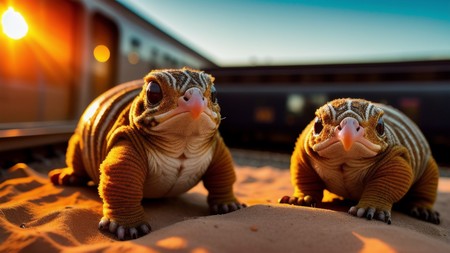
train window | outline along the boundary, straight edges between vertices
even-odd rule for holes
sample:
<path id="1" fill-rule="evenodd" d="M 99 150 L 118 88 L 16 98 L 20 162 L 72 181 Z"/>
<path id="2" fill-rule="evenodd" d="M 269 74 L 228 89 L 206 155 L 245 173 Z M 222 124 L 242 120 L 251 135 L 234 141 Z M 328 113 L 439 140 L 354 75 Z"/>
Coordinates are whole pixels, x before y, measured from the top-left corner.
<path id="1" fill-rule="evenodd" d="M 293 114 L 298 115 L 302 114 L 305 107 L 305 97 L 299 94 L 290 94 L 287 96 L 286 105 L 287 109 L 290 114 Z"/>
<path id="2" fill-rule="evenodd" d="M 173 58 L 172 57 L 171 65 L 174 67 L 178 67 L 179 66 L 178 63 L 177 59 Z"/>
<path id="3" fill-rule="evenodd" d="M 132 38 L 130 42 L 131 46 L 131 50 L 128 54 L 128 62 L 133 65 L 139 64 L 140 58 L 139 52 L 141 43 L 140 42 L 137 38 Z"/>
<path id="4" fill-rule="evenodd" d="M 264 106 L 258 106 L 260 107 L 256 107 L 254 111 L 254 118 L 255 122 L 260 123 L 273 123 L 275 119 L 275 111 L 272 107 Z"/>
<path id="5" fill-rule="evenodd" d="M 163 58 L 164 62 L 164 66 L 162 67 L 176 67 L 178 66 L 178 62 L 177 59 L 168 54 L 164 54 Z"/>
<path id="6" fill-rule="evenodd" d="M 90 81 L 90 87 L 88 99 L 91 100 L 98 96 L 116 84 L 117 62 L 118 58 L 119 36 L 119 29 L 115 22 L 101 13 L 96 12 L 92 17 L 92 27 L 91 32 L 93 57 L 91 61 L 93 65 Z M 103 49 L 101 56 L 105 57 L 109 55 L 108 59 L 102 57 L 103 61 L 99 61 L 95 53 L 99 47 Z"/>
<path id="7" fill-rule="evenodd" d="M 140 59 L 139 53 L 135 51 L 132 51 L 128 53 L 128 62 L 133 65 L 135 65 L 139 63 Z"/>
<path id="8" fill-rule="evenodd" d="M 330 100 L 328 96 L 324 93 L 318 93 L 320 94 L 315 94 L 311 95 L 311 102 L 313 105 L 313 106 L 318 108 L 326 103 Z"/>
<path id="9" fill-rule="evenodd" d="M 150 69 L 155 69 L 159 67 L 158 62 L 159 52 L 157 48 L 153 48 L 151 49 L 150 58 Z"/>
<path id="10" fill-rule="evenodd" d="M 404 98 L 400 98 L 399 103 L 399 109 L 402 111 L 415 122 L 419 122 L 420 116 L 420 109 L 422 104 L 419 97 L 404 97 Z"/>
<path id="11" fill-rule="evenodd" d="M 132 48 L 136 49 L 140 47 L 141 43 L 139 40 L 140 39 L 134 38 L 131 39 L 131 44 Z"/>
<path id="12" fill-rule="evenodd" d="M 103 63 L 108 61 L 110 57 L 110 51 L 108 47 L 104 45 L 96 45 L 93 52 L 94 57 L 98 62 Z"/>
<path id="13" fill-rule="evenodd" d="M 171 65 L 171 56 L 167 54 L 164 54 L 163 58 L 164 62 L 164 66 L 162 67 L 166 67 Z"/>
<path id="14" fill-rule="evenodd" d="M 0 83 L 0 123 L 56 121 L 74 119 L 75 110 L 73 94 L 76 89 L 76 84 L 80 75 L 79 46 L 81 38 L 80 26 L 83 9 L 79 2 L 71 1 L 61 1 L 42 0 L 38 1 L 10 1 L 10 6 L 0 4 L 0 13 L 5 13 L 2 24 L 4 33 L 0 35 Z"/>

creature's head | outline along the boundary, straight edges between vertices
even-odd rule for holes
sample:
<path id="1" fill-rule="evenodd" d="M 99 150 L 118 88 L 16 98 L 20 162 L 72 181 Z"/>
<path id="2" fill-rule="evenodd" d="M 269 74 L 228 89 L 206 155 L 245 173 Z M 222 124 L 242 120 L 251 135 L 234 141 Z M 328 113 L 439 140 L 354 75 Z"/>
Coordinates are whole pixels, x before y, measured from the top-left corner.
<path id="1" fill-rule="evenodd" d="M 384 112 L 380 107 L 368 101 L 360 99 L 338 99 L 330 102 L 319 108 L 316 112 L 316 117 L 311 126 L 308 142 L 309 146 L 322 157 L 331 158 L 340 157 L 357 158 L 355 159 L 372 157 L 384 151 L 387 147 L 387 134 L 385 130 L 384 122 L 383 118 Z"/>
<path id="2" fill-rule="evenodd" d="M 203 72 L 187 68 L 181 69 L 156 70 L 151 72 L 144 78 L 145 82 L 142 90 L 137 99 L 133 102 L 130 114 L 130 120 L 140 129 L 150 134 L 154 134 L 158 132 L 181 134 L 182 135 L 193 135 L 210 134 L 216 131 L 220 122 L 220 108 L 218 104 L 217 98 L 212 76 Z"/>

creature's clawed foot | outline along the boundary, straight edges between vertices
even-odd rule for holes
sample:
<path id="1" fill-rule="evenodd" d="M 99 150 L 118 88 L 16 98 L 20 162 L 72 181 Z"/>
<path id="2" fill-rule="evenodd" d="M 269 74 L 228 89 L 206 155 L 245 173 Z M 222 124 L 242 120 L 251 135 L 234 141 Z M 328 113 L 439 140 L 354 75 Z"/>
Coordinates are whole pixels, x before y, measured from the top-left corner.
<path id="1" fill-rule="evenodd" d="M 210 210 L 212 214 L 224 214 L 238 210 L 247 207 L 247 205 L 243 203 L 237 202 L 232 202 L 228 203 L 225 203 L 212 205 L 210 206 Z"/>
<path id="2" fill-rule="evenodd" d="M 73 186 L 86 184 L 89 180 L 89 178 L 81 176 L 75 174 L 71 168 L 64 168 L 60 169 L 55 169 L 49 172 L 49 177 L 51 181 L 54 185 L 71 185 Z"/>
<path id="3" fill-rule="evenodd" d="M 377 209 L 373 207 L 369 207 L 365 208 L 363 207 L 353 206 L 349 209 L 348 213 L 358 217 L 364 217 L 368 219 L 368 220 L 372 220 L 374 218 L 378 220 L 382 221 L 388 224 L 392 223 L 390 210 L 385 210 Z"/>
<path id="4" fill-rule="evenodd" d="M 307 195 L 303 197 L 285 196 L 281 197 L 278 202 L 282 204 L 288 204 L 292 205 L 305 206 L 316 207 L 316 203 L 315 199 L 311 196 L 309 195 Z"/>
<path id="5" fill-rule="evenodd" d="M 127 228 L 108 218 L 104 217 L 100 220 L 100 221 L 98 226 L 100 230 L 107 230 L 111 233 L 116 235 L 119 240 L 132 239 L 136 239 L 141 236 L 143 236 L 151 232 L 151 227 L 148 223 L 144 222 L 141 225 L 134 227 Z"/>
<path id="6" fill-rule="evenodd" d="M 416 207 L 411 208 L 409 212 L 410 215 L 418 219 L 426 221 L 432 223 L 436 224 L 440 224 L 440 215 L 438 212 L 428 208 L 420 207 L 414 206 Z"/>

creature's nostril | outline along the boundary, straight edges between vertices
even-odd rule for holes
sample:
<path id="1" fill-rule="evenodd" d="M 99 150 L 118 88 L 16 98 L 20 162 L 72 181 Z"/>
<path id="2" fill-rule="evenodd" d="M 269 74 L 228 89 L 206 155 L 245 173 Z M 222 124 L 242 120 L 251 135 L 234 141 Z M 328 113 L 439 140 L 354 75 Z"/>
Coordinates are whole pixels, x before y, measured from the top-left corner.
<path id="1" fill-rule="evenodd" d="M 183 97 L 183 98 L 186 102 L 189 101 L 189 98 L 186 96 Z"/>
<path id="2" fill-rule="evenodd" d="M 359 131 L 360 129 L 360 127 L 357 127 L 356 131 Z"/>

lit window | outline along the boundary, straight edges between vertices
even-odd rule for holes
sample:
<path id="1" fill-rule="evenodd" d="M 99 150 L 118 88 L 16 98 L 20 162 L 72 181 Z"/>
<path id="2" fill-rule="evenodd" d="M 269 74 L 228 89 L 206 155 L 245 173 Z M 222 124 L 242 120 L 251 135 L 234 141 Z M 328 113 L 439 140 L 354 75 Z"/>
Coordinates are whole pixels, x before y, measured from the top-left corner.
<path id="1" fill-rule="evenodd" d="M 110 56 L 110 51 L 108 47 L 104 45 L 97 45 L 94 49 L 93 53 L 95 58 L 98 62 L 105 62 L 109 60 Z"/>
<path id="2" fill-rule="evenodd" d="M 300 114 L 302 113 L 305 106 L 305 99 L 302 95 L 296 94 L 289 94 L 287 98 L 287 108 L 290 113 L 296 114 Z"/>
<path id="3" fill-rule="evenodd" d="M 134 52 L 130 52 L 128 55 L 128 59 L 129 63 L 134 65 L 135 64 L 139 63 L 140 58 L 138 53 L 133 51 Z"/>

